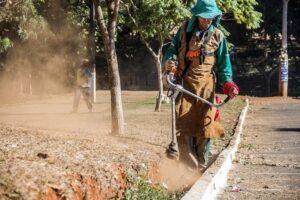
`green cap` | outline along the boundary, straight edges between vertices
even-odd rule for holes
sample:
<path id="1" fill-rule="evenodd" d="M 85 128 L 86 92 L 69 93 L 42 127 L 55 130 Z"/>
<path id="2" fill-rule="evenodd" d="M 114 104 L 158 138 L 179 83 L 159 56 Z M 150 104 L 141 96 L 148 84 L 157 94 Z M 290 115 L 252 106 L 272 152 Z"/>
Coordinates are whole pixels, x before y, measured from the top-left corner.
<path id="1" fill-rule="evenodd" d="M 222 14 L 221 10 L 218 8 L 216 3 L 215 0 L 198 0 L 196 4 L 191 10 L 192 14 L 195 16 L 199 16 L 203 18 L 210 19 L 214 18 Z"/>

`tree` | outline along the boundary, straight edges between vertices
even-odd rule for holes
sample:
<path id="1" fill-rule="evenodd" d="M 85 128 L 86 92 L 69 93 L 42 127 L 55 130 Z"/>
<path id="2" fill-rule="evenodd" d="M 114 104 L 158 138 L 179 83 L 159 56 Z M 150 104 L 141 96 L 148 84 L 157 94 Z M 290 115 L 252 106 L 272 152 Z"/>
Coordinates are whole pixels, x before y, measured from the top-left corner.
<path id="1" fill-rule="evenodd" d="M 110 85 L 111 101 L 111 106 L 112 128 L 112 134 L 122 134 L 124 131 L 124 121 L 122 104 L 121 91 L 120 79 L 118 65 L 117 55 L 115 45 L 115 38 L 117 22 L 120 0 L 107 0 L 104 2 L 97 0 L 93 0 L 96 10 L 96 16 L 99 28 L 100 28 L 105 51 L 108 68 L 108 72 Z M 107 18 L 105 20 L 104 14 L 105 10 Z M 102 6 L 104 7 L 102 10 Z"/>
<path id="2" fill-rule="evenodd" d="M 155 110 L 159 112 L 163 97 L 162 70 L 161 66 L 162 64 L 162 52 L 164 45 L 165 40 L 170 37 L 170 33 L 176 28 L 183 20 L 189 16 L 189 13 L 185 6 L 181 1 L 177 0 L 163 0 L 159 1 L 151 0 L 146 0 L 142 1 L 136 0 L 130 0 L 124 5 L 131 20 L 131 27 L 134 33 L 138 35 L 143 43 L 148 49 L 155 60 L 156 66 L 157 75 L 158 87 L 159 92 L 156 104 Z M 158 41 L 158 45 L 156 46 L 153 45 L 153 41 Z"/>

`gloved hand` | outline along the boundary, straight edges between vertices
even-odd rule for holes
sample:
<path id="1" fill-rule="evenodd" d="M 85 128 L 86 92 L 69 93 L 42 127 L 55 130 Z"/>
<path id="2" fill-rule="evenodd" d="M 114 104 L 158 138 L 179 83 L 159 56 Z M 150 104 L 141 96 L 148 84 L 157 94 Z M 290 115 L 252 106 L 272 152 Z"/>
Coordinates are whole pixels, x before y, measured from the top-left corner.
<path id="1" fill-rule="evenodd" d="M 167 60 L 165 63 L 165 68 L 163 73 L 162 82 L 163 80 L 163 85 L 168 88 L 169 86 L 168 81 L 167 83 L 167 79 L 168 73 L 172 71 L 172 69 L 176 68 L 176 62 L 172 60 Z"/>
<path id="2" fill-rule="evenodd" d="M 177 65 L 176 67 L 176 62 L 172 60 L 167 60 L 165 63 L 165 68 L 163 73 L 165 74 L 163 75 L 170 73 L 168 72 L 172 71 L 172 68 L 175 67 L 176 69 Z"/>
<path id="3" fill-rule="evenodd" d="M 236 97 L 239 93 L 238 89 L 234 87 L 232 87 L 229 89 L 228 96 L 230 96 L 230 98 L 232 98 Z"/>
<path id="4" fill-rule="evenodd" d="M 227 82 L 223 87 L 224 94 L 228 95 L 231 99 L 232 98 L 236 97 L 239 93 L 239 88 L 235 83 L 231 82 Z"/>

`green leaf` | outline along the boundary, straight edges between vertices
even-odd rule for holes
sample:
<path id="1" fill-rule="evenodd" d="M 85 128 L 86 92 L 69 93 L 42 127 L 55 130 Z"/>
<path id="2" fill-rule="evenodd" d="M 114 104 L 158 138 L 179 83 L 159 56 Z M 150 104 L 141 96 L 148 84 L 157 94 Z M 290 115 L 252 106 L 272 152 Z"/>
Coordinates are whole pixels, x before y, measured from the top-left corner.
<path id="1" fill-rule="evenodd" d="M 1 38 L 0 36 L 0 53 L 2 53 L 6 51 L 10 48 L 13 47 L 13 42 L 7 37 L 6 37 L 2 39 Z"/>

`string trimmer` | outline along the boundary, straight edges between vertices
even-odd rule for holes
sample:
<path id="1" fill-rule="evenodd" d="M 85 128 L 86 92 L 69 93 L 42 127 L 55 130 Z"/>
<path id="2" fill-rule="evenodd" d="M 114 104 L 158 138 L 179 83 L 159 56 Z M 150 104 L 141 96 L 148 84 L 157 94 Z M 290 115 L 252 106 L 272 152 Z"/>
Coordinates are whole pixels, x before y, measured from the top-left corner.
<path id="1" fill-rule="evenodd" d="M 167 154 L 172 158 L 179 159 L 179 151 L 176 133 L 176 116 L 175 105 L 175 101 L 180 92 L 185 93 L 209 105 L 212 107 L 219 108 L 221 107 L 230 100 L 229 96 L 222 102 L 218 104 L 211 103 L 211 102 L 199 96 L 198 96 L 191 92 L 185 89 L 179 84 L 175 84 L 176 79 L 174 74 L 177 68 L 173 68 L 172 71 L 167 74 L 167 82 L 169 86 L 169 90 L 167 95 L 171 100 L 171 105 L 172 125 L 172 140 L 167 150 Z M 193 153 L 192 154 L 193 151 L 190 146 L 189 144 L 189 155 L 197 167 L 198 167 L 198 162 Z"/>

